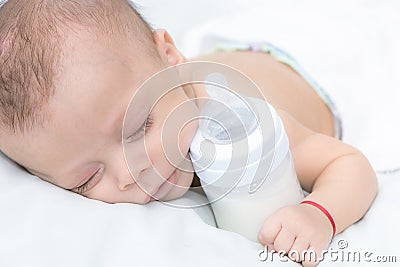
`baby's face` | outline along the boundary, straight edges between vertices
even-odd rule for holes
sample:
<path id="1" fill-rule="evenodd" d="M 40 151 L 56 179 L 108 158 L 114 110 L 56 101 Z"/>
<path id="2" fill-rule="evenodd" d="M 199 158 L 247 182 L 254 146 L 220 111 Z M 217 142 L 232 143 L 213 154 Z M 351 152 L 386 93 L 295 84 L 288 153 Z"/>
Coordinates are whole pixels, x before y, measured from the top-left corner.
<path id="1" fill-rule="evenodd" d="M 143 204 L 155 199 L 168 200 L 180 197 L 186 192 L 192 181 L 193 173 L 180 171 L 169 161 L 178 162 L 188 155 L 189 146 L 197 127 L 197 122 L 190 123 L 183 127 L 180 133 L 177 146 L 182 154 L 172 153 L 173 159 L 165 157 L 161 137 L 163 124 L 171 111 L 182 102 L 189 99 L 189 89 L 179 88 L 169 93 L 159 101 L 151 112 L 151 123 L 144 132 L 144 124 L 148 118 L 149 112 L 153 104 L 144 97 L 140 104 L 130 109 L 137 115 L 130 123 L 122 137 L 122 130 L 125 111 L 134 93 L 147 78 L 169 65 L 180 63 L 184 60 L 163 31 L 157 31 L 157 48 L 161 56 L 160 60 L 138 51 L 137 46 L 116 40 L 105 42 L 95 39 L 94 35 L 84 32 L 70 34 L 62 61 L 63 71 L 56 85 L 55 95 L 51 99 L 48 108 L 50 119 L 43 127 L 37 127 L 31 132 L 22 136 L 7 136 L 4 151 L 32 173 L 49 182 L 91 198 L 111 203 L 124 202 Z M 123 151 L 123 144 L 129 137 L 130 171 L 128 170 Z M 198 112 L 197 107 L 193 104 L 193 113 Z"/>

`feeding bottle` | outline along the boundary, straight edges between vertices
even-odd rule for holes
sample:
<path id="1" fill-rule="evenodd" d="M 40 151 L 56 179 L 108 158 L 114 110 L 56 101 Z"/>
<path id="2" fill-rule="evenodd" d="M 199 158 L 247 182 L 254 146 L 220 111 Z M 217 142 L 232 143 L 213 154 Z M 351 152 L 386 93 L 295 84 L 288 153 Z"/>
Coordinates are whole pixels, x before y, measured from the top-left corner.
<path id="1" fill-rule="evenodd" d="M 288 138 L 281 120 L 272 106 L 262 99 L 242 96 L 228 89 L 227 82 L 221 74 L 213 73 L 206 78 L 205 86 L 209 99 L 201 108 L 199 119 L 199 127 L 190 146 L 190 155 L 194 169 L 201 182 L 203 190 L 211 204 L 218 227 L 230 231 L 236 232 L 256 242 L 258 234 L 265 219 L 275 211 L 284 206 L 297 204 L 305 197 L 298 181 L 294 167 L 290 150 Z"/>

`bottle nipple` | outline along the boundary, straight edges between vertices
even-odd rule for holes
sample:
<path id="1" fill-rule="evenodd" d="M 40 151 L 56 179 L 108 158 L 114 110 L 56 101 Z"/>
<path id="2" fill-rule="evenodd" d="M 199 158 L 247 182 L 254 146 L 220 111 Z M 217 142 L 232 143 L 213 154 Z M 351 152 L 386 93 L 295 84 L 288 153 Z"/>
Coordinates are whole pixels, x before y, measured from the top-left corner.
<path id="1" fill-rule="evenodd" d="M 205 137 L 216 143 L 224 143 L 242 139 L 247 137 L 257 126 L 257 117 L 254 111 L 242 96 L 232 91 L 228 88 L 228 84 L 224 76 L 219 73 L 212 73 L 207 76 L 205 80 L 205 87 L 207 94 L 211 97 L 209 110 L 213 110 L 213 114 L 217 116 L 200 121 L 200 128 L 206 136 Z M 202 114 L 207 116 L 209 114 Z"/>

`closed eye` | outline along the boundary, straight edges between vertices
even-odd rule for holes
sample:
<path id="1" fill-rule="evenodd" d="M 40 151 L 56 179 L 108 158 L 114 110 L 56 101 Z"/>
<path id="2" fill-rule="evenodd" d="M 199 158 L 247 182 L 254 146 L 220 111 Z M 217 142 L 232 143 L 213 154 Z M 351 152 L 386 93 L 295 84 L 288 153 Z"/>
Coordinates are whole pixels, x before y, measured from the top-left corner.
<path id="1" fill-rule="evenodd" d="M 153 118 L 151 114 L 149 114 L 148 118 L 147 118 L 138 130 L 134 133 L 126 138 L 126 142 L 131 142 L 135 141 L 141 137 L 142 137 L 145 132 L 150 129 L 153 123 Z"/>
<path id="2" fill-rule="evenodd" d="M 71 189 L 71 191 L 72 191 L 79 194 L 83 194 L 88 191 L 92 189 L 99 181 L 104 168 L 100 168 L 83 184 L 75 188 Z"/>

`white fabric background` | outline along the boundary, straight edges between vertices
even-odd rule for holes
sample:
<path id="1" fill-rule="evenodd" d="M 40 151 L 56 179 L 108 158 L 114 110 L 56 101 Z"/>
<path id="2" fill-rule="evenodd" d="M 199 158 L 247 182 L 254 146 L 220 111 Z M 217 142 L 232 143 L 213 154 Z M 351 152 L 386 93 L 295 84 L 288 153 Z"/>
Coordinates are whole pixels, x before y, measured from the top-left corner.
<path id="1" fill-rule="evenodd" d="M 149 18 L 155 26 L 167 28 L 176 39 L 176 43 L 186 55 L 192 56 L 211 47 L 216 35 L 244 40 L 268 40 L 289 51 L 332 95 L 341 110 L 345 123 L 345 140 L 358 147 L 368 155 L 376 168 L 393 168 L 400 165 L 398 156 L 400 127 L 397 118 L 399 111 L 399 50 L 400 44 L 398 32 L 400 2 L 393 0 L 380 1 L 376 0 L 327 1 L 309 0 L 251 0 L 217 1 L 140 0 L 145 17 Z M 260 246 L 247 240 L 236 234 L 217 229 L 203 222 L 193 210 L 176 209 L 157 203 L 144 206 L 129 204 L 110 205 L 83 198 L 50 185 L 21 171 L 7 160 L 0 157 L 0 266 L 213 266 L 298 266 L 293 263 L 259 262 L 257 256 Z M 400 173 L 379 175 L 380 191 L 377 200 L 363 219 L 336 237 L 331 246 L 336 249 L 339 239 L 347 239 L 351 251 L 370 251 L 377 255 L 396 255 L 400 263 L 400 215 L 397 211 L 400 203 Z M 365 264 L 323 262 L 320 266 L 365 266 Z M 200 212 L 204 218 L 209 219 L 209 210 L 204 209 Z M 376 263 L 370 263 L 366 266 L 383 266 Z M 184 201 L 197 201 L 193 196 Z"/>

